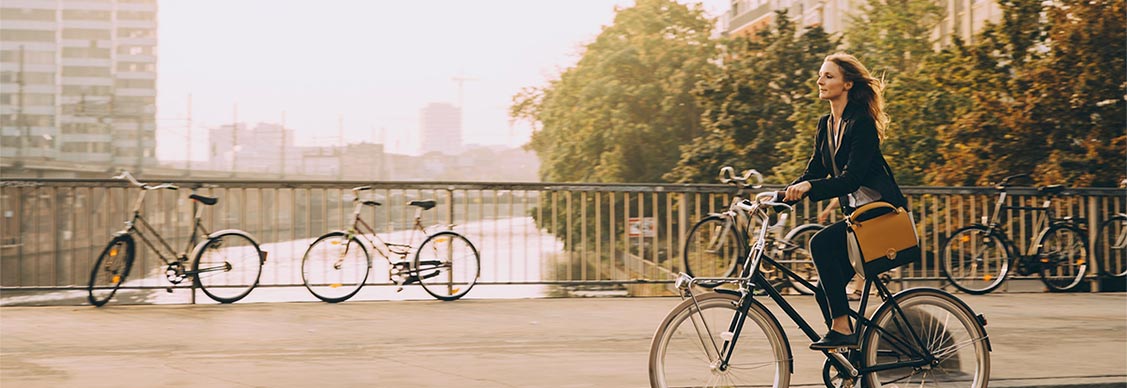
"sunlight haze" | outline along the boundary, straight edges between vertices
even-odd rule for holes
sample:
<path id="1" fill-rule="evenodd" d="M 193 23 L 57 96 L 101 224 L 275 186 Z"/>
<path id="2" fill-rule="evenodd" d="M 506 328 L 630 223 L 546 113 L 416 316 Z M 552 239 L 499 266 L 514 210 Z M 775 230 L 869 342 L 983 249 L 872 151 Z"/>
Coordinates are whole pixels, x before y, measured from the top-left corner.
<path id="1" fill-rule="evenodd" d="M 633 5 L 631 0 L 588 0 L 561 2 L 509 0 L 469 1 L 358 1 L 196 0 L 159 3 L 158 159 L 182 160 L 186 151 L 189 98 L 191 94 L 192 160 L 205 160 L 207 129 L 237 121 L 253 125 L 259 122 L 282 122 L 295 131 L 297 145 L 339 145 L 342 127 L 345 143 L 382 142 L 390 153 L 417 154 L 419 110 L 430 102 L 458 103 L 458 84 L 451 78 L 465 76 L 463 138 L 465 144 L 494 144 L 514 147 L 526 143 L 531 132 L 527 123 L 509 123 L 507 112 L 512 96 L 523 87 L 544 85 L 578 60 L 582 48 L 613 20 L 615 7 Z M 705 0 L 704 7 L 713 17 L 727 9 L 727 0 Z"/>

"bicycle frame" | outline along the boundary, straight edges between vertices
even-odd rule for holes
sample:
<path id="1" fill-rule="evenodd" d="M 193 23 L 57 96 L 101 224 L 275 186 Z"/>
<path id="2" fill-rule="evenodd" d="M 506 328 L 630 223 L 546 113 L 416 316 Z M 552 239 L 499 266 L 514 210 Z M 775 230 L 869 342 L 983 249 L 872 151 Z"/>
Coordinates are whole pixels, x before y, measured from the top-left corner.
<path id="1" fill-rule="evenodd" d="M 721 371 L 730 364 L 733 349 L 738 341 L 746 316 L 754 301 L 754 289 L 761 289 L 775 302 L 812 342 L 821 338 L 817 331 L 788 303 L 778 291 L 771 287 L 759 269 L 761 261 L 772 264 L 791 280 L 796 281 L 813 290 L 817 299 L 824 300 L 823 291 L 784 266 L 780 266 L 775 260 L 764 255 L 765 245 L 764 238 L 768 228 L 766 205 L 757 201 L 750 206 L 749 213 L 761 218 L 763 222 L 758 231 L 758 238 L 746 258 L 741 276 L 736 278 L 692 278 L 682 274 L 675 284 L 682 292 L 682 298 L 691 297 L 696 304 L 696 295 L 691 292 L 691 285 L 699 281 L 737 283 L 737 290 L 716 289 L 717 292 L 734 294 L 740 297 L 740 303 L 726 333 L 731 333 L 719 350 Z M 906 332 L 899 322 L 907 322 L 907 317 L 884 284 L 867 278 L 864 291 L 858 311 L 849 310 L 849 314 L 855 321 L 855 332 L 860 335 L 865 327 L 878 331 L 901 351 L 912 356 L 911 360 L 876 365 L 858 369 L 842 353 L 822 351 L 840 371 L 844 371 L 852 377 L 857 377 L 868 373 L 905 367 L 917 367 L 929 364 L 936 358 L 928 353 L 921 354 L 917 349 L 927 349 L 921 338 L 909 324 L 906 328 L 912 339 L 902 338 L 873 323 L 862 315 L 868 304 L 869 294 L 874 286 L 882 300 L 891 302 L 892 309 L 901 321 L 895 322 L 900 332 Z M 790 206 L 778 203 L 767 203 L 771 206 Z M 784 342 L 789 343 L 784 332 Z M 712 332 L 706 327 L 706 332 Z"/>
<path id="2" fill-rule="evenodd" d="M 364 221 L 360 215 L 365 204 L 359 197 L 359 192 L 368 189 L 364 188 L 353 189 L 357 197 L 352 200 L 355 204 L 354 210 L 352 216 L 353 222 L 350 228 L 346 230 L 347 237 L 360 236 L 390 264 L 392 255 L 396 255 L 402 258 L 405 258 L 413 246 L 413 240 L 416 234 L 411 232 L 408 242 L 404 244 L 387 242 L 377 234 L 373 227 Z M 416 208 L 412 230 L 416 230 L 426 235 L 426 229 L 421 222 L 422 208 Z M 367 237 L 370 234 L 372 238 Z M 392 248 L 399 248 L 398 250 Z"/>
<path id="3" fill-rule="evenodd" d="M 126 222 L 126 228 L 117 234 L 134 234 L 140 237 L 141 241 L 159 257 L 164 264 L 169 265 L 175 260 L 187 261 L 187 255 L 198 242 L 197 238 L 211 234 L 202 224 L 200 214 L 202 210 L 193 202 L 194 219 L 190 237 L 183 253 L 177 253 L 156 229 L 151 226 L 143 216 L 140 210 L 146 190 L 142 189 L 141 194 L 135 204 L 131 220 Z M 145 235 L 150 232 L 160 245 L 160 248 Z"/>

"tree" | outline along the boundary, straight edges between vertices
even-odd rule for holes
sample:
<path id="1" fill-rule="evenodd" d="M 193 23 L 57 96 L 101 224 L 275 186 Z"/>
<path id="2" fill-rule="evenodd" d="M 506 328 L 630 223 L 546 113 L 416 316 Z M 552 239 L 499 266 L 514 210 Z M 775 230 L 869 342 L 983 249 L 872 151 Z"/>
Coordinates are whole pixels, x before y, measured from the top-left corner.
<path id="1" fill-rule="evenodd" d="M 1127 84 L 1124 72 L 1127 43 L 1124 0 L 1068 1 L 1047 3 L 1014 1 L 1003 2 L 1004 15 L 1002 24 L 985 28 L 976 44 L 966 50 L 966 67 L 977 82 L 973 89 L 970 109 L 940 133 L 940 152 L 945 162 L 936 168 L 930 184 L 985 185 L 1009 174 L 1032 173 L 1039 184 L 1064 183 L 1071 185 L 1114 186 L 1127 173 L 1127 136 L 1124 132 L 1126 112 L 1122 93 Z"/>
<path id="2" fill-rule="evenodd" d="M 777 151 L 778 143 L 795 137 L 795 124 L 789 119 L 795 108 L 810 99 L 820 60 L 836 45 L 819 26 L 796 36 L 796 26 L 783 10 L 776 14 L 774 28 L 762 31 L 753 39 L 742 37 L 729 38 L 722 42 L 723 64 L 721 70 L 700 84 L 696 91 L 697 100 L 703 109 L 702 125 L 706 133 L 682 148 L 681 159 L 675 169 L 665 176 L 668 180 L 682 182 L 712 182 L 720 166 L 729 165 L 739 168 L 754 168 L 768 176 L 789 157 Z"/>
<path id="3" fill-rule="evenodd" d="M 944 8 L 931 1 L 891 0 L 869 0 L 845 32 L 849 52 L 864 62 L 874 76 L 885 81 L 885 111 L 891 119 L 882 148 L 883 153 L 897 175 L 900 185 L 920 185 L 929 167 L 938 159 L 936 133 L 938 127 L 951 121 L 949 95 L 937 89 L 937 83 L 933 76 L 936 71 L 942 72 L 942 64 L 932 59 L 936 54 L 932 32 L 944 17 Z"/>
<path id="4" fill-rule="evenodd" d="M 697 82 L 715 70 L 715 65 L 708 61 L 714 57 L 715 47 L 709 36 L 712 27 L 699 5 L 691 8 L 671 0 L 638 0 L 634 6 L 618 10 L 613 24 L 606 27 L 586 49 L 578 63 L 561 74 L 559 79 L 542 88 L 529 88 L 516 95 L 510 113 L 513 118 L 530 120 L 538 130 L 533 135 L 529 147 L 537 152 L 542 161 L 540 175 L 544 181 L 599 182 L 660 182 L 663 174 L 673 168 L 679 154 L 678 147 L 700 134 L 700 109 L 690 92 Z"/>

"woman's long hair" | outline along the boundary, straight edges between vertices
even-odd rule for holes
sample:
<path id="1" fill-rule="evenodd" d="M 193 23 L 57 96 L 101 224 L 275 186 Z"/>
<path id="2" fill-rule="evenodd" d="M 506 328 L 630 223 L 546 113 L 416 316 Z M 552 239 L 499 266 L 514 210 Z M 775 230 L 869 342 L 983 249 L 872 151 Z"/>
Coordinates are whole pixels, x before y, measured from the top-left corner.
<path id="1" fill-rule="evenodd" d="M 885 130 L 889 121 L 888 115 L 884 112 L 883 85 L 882 81 L 871 76 L 870 72 L 858 59 L 851 55 L 843 53 L 836 53 L 826 57 L 825 61 L 835 63 L 840 67 L 845 82 L 852 82 L 853 86 L 848 92 L 848 102 L 864 107 L 867 114 L 874 120 L 878 133 L 879 139 L 883 140 L 885 136 Z"/>

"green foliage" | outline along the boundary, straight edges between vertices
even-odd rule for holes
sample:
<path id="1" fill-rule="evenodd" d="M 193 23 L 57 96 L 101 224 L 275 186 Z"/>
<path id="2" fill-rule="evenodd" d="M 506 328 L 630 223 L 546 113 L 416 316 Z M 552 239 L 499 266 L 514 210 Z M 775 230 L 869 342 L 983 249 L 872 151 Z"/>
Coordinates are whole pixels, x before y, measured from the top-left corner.
<path id="1" fill-rule="evenodd" d="M 605 28 L 587 48 L 577 65 L 564 71 L 559 78 L 543 88 L 525 90 L 516 96 L 510 112 L 514 118 L 530 120 L 539 129 L 533 135 L 529 146 L 541 157 L 541 178 L 546 181 L 595 182 L 660 182 L 663 174 L 672 169 L 678 158 L 678 147 L 700 134 L 700 109 L 690 92 L 696 84 L 715 70 L 716 65 L 708 61 L 714 57 L 714 43 L 709 37 L 712 25 L 699 6 L 691 8 L 670 0 L 640 0 L 632 7 L 618 10 L 613 24 Z"/>
<path id="2" fill-rule="evenodd" d="M 713 182 L 720 165 L 759 169 L 777 183 L 786 183 L 802 172 L 812 151 L 816 123 L 828 108 L 815 94 L 816 71 L 823 57 L 842 47 L 865 63 L 874 75 L 885 80 L 886 111 L 892 119 L 882 148 L 902 185 L 985 185 L 1009 174 L 1032 173 L 1039 182 L 1112 187 L 1127 175 L 1127 100 L 1123 97 L 1127 84 L 1127 11 L 1122 0 L 1069 0 L 1053 1 L 998 0 L 1004 14 L 998 24 L 987 24 L 968 44 L 955 37 L 932 37 L 946 10 L 939 3 L 907 0 L 868 0 L 841 39 L 832 39 L 817 27 L 796 35 L 796 25 L 783 13 L 776 14 L 776 25 L 752 38 L 708 38 L 711 26 L 698 7 L 688 7 L 669 0 L 639 0 L 635 6 L 620 10 L 615 20 L 587 48 L 581 60 L 545 87 L 527 88 L 513 98 L 512 117 L 531 121 L 537 129 L 529 145 L 541 158 L 541 178 L 548 181 L 614 182 Z"/>
<path id="3" fill-rule="evenodd" d="M 939 147 L 944 163 L 936 167 L 929 183 L 952 185 L 985 185 L 1011 173 L 1032 173 L 1039 184 L 1062 183 L 1075 186 L 1114 186 L 1127 173 L 1127 135 L 1124 131 L 1127 114 L 1123 93 L 1127 80 L 1124 72 L 1127 43 L 1124 0 L 1080 1 L 1069 0 L 1045 4 L 1015 1 L 1003 3 L 1005 14 L 1002 24 L 986 27 L 976 44 L 968 48 L 963 55 L 962 68 L 974 82 L 970 109 L 941 134 Z"/>
<path id="4" fill-rule="evenodd" d="M 783 11 L 776 13 L 776 23 L 772 29 L 762 31 L 753 39 L 738 37 L 725 39 L 720 44 L 724 64 L 720 71 L 698 85 L 695 94 L 703 112 L 701 119 L 706 134 L 681 148 L 681 160 L 665 179 L 678 182 L 712 182 L 721 166 L 732 165 L 738 169 L 754 168 L 770 177 L 776 167 L 789 160 L 786 154 L 777 151 L 778 143 L 795 137 L 796 127 L 790 118 L 795 109 L 810 100 L 819 61 L 836 45 L 819 26 L 796 36 L 796 26 Z"/>

